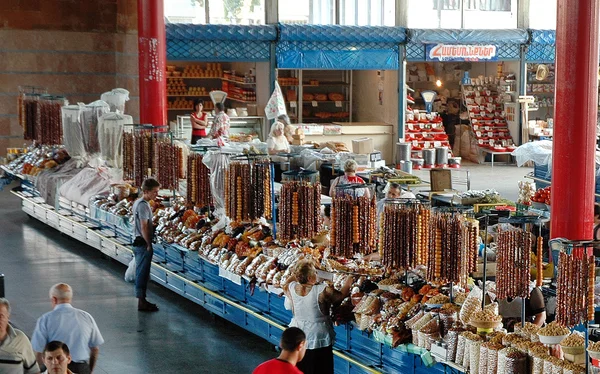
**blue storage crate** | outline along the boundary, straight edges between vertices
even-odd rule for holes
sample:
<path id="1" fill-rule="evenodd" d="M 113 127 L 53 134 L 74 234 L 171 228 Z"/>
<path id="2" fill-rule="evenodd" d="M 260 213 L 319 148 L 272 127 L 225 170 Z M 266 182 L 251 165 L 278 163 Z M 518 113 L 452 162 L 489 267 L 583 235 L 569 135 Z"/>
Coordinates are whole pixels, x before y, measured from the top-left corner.
<path id="1" fill-rule="evenodd" d="M 269 324 L 266 322 L 246 312 L 246 324 L 245 328 L 249 331 L 269 341 Z"/>
<path id="2" fill-rule="evenodd" d="M 204 304 L 205 308 L 211 312 L 216 314 L 222 317 L 224 317 L 225 313 L 225 304 L 223 301 L 216 298 L 208 294 L 204 294 L 204 299 L 205 303 Z"/>
<path id="3" fill-rule="evenodd" d="M 170 264 L 182 271 L 184 270 L 183 267 L 184 260 L 183 260 L 186 250 L 182 247 L 175 245 L 165 245 L 166 260 L 167 264 Z"/>
<path id="4" fill-rule="evenodd" d="M 350 366 L 349 362 L 341 358 L 336 355 L 334 355 L 334 373 L 337 374 L 349 374 L 350 370 Z"/>
<path id="5" fill-rule="evenodd" d="M 163 245 L 161 244 L 153 244 L 153 253 L 154 251 L 153 257 L 153 261 L 161 262 L 165 262 L 166 261 L 165 250 Z"/>
<path id="6" fill-rule="evenodd" d="M 415 361 L 414 372 L 416 374 L 444 374 L 445 372 L 445 366 L 439 363 L 435 363 L 434 365 L 430 366 L 429 367 L 424 364 L 420 358 L 421 357 L 415 357 Z"/>
<path id="7" fill-rule="evenodd" d="M 158 268 L 154 266 L 151 266 L 150 273 L 152 281 L 153 280 L 160 284 L 165 285 L 166 283 L 166 272 L 162 269 Z"/>
<path id="8" fill-rule="evenodd" d="M 402 351 L 398 349 L 392 348 L 384 345 L 382 351 L 382 357 L 383 365 L 385 372 L 390 373 L 405 373 L 412 372 L 414 368 L 415 355 L 407 352 Z"/>
<path id="9" fill-rule="evenodd" d="M 196 279 L 202 281 L 204 280 L 203 273 L 203 262 L 196 252 L 190 252 L 190 254 L 185 257 L 184 262 L 184 272 L 191 275 Z"/>
<path id="10" fill-rule="evenodd" d="M 534 177 L 550 181 L 551 179 L 551 172 L 549 168 L 549 165 L 541 165 L 534 163 Z"/>
<path id="11" fill-rule="evenodd" d="M 361 331 L 352 324 L 350 325 L 350 351 L 353 355 L 358 357 L 368 365 L 381 366 L 382 344 L 377 342 L 371 335 L 365 332 Z"/>
<path id="12" fill-rule="evenodd" d="M 283 330 L 280 329 L 272 325 L 269 325 L 269 338 L 268 340 L 273 344 L 277 346 L 279 346 L 279 345 L 283 331 Z"/>
<path id="13" fill-rule="evenodd" d="M 223 282 L 223 289 L 225 294 L 232 297 L 236 300 L 241 302 L 245 302 L 245 280 L 242 278 L 241 284 L 239 285 L 235 283 L 228 279 L 223 279 L 222 284 Z"/>
<path id="14" fill-rule="evenodd" d="M 184 286 L 184 296 L 191 300 L 192 301 L 200 305 L 204 305 L 204 293 L 200 288 L 196 287 L 193 284 L 187 283 Z"/>
<path id="15" fill-rule="evenodd" d="M 256 308 L 261 311 L 266 312 L 269 310 L 269 293 L 257 286 L 252 291 L 250 284 L 246 284 L 245 289 L 245 294 L 246 302 L 250 305 Z"/>
<path id="16" fill-rule="evenodd" d="M 246 314 L 244 311 L 236 307 L 229 304 L 225 304 L 225 313 L 224 318 L 233 323 L 241 327 L 245 328 Z"/>
<path id="17" fill-rule="evenodd" d="M 269 314 L 278 322 L 282 324 L 287 325 L 291 321 L 292 315 L 291 311 L 285 309 L 284 304 L 285 299 L 283 296 L 279 296 L 272 293 L 269 298 Z"/>
<path id="18" fill-rule="evenodd" d="M 217 265 L 214 265 L 208 262 L 204 261 L 202 266 L 203 268 L 203 282 L 212 287 L 213 289 L 221 291 L 223 290 L 223 278 L 219 276 L 219 269 Z"/>
<path id="19" fill-rule="evenodd" d="M 167 273 L 166 281 L 167 285 L 168 288 L 179 294 L 183 296 L 185 294 L 184 289 L 184 287 L 185 281 L 178 277 L 174 275 L 170 274 Z"/>
<path id="20" fill-rule="evenodd" d="M 334 330 L 336 334 L 334 348 L 340 350 L 348 350 L 350 347 L 349 340 L 350 342 L 350 330 L 348 324 L 342 324 L 344 325 L 334 326 Z"/>

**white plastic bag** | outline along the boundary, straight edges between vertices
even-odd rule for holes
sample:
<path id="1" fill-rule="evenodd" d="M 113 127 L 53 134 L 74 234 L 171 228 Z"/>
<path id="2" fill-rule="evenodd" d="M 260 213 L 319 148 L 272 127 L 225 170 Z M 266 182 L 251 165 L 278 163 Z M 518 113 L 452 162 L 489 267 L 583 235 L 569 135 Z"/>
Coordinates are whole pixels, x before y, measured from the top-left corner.
<path id="1" fill-rule="evenodd" d="M 125 273 L 124 280 L 131 283 L 135 282 L 136 266 L 135 256 L 130 262 L 127 269 Z"/>

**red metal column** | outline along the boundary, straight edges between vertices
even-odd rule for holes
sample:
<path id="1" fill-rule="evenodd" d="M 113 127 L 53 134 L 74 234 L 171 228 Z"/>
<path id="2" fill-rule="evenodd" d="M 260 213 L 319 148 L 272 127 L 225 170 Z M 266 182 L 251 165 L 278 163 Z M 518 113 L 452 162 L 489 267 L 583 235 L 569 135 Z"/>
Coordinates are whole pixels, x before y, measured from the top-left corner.
<path id="1" fill-rule="evenodd" d="M 138 0 L 138 36 L 139 70 L 140 112 L 140 123 L 145 124 L 151 124 L 155 126 L 167 125 L 166 84 L 165 72 L 166 64 L 166 43 L 164 15 L 164 0 Z"/>
<path id="2" fill-rule="evenodd" d="M 551 218 L 551 237 L 562 237 L 572 240 L 593 239 L 593 212 L 595 181 L 594 173 L 596 128 L 598 104 L 598 21 L 600 0 L 558 0 L 556 40 L 556 73 L 555 118 L 552 169 Z"/>

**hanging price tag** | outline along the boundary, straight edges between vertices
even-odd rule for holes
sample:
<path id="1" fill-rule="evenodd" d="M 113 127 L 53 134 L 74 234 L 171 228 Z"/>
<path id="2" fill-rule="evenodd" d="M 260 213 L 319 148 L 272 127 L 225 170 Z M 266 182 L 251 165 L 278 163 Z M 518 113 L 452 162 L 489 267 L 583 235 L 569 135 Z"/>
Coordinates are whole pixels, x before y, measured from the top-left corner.
<path id="1" fill-rule="evenodd" d="M 482 135 L 483 134 L 479 131 L 476 131 L 476 133 L 477 137 L 481 137 Z"/>
<path id="2" fill-rule="evenodd" d="M 491 131 L 488 132 L 488 137 L 493 137 L 494 135 L 495 134 Z"/>
<path id="3" fill-rule="evenodd" d="M 342 106 L 342 101 L 335 101 L 335 106 L 341 108 Z"/>
<path id="4" fill-rule="evenodd" d="M 440 147 L 442 145 L 441 141 L 434 141 L 434 147 Z"/>
<path id="5" fill-rule="evenodd" d="M 297 102 L 295 101 L 290 101 L 290 103 L 289 103 L 291 108 L 296 108 L 297 106 Z"/>
<path id="6" fill-rule="evenodd" d="M 313 100 L 312 102 L 312 106 L 315 107 L 319 106 L 318 105 L 318 102 Z"/>

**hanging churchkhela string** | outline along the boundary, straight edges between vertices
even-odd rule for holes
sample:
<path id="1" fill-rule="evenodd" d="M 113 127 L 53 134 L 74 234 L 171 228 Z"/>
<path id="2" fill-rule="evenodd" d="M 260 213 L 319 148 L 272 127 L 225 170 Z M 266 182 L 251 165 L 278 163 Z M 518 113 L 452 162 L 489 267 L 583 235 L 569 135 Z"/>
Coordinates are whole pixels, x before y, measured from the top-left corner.
<path id="1" fill-rule="evenodd" d="M 594 293 L 595 267 L 594 256 L 588 256 L 584 248 L 574 248 L 571 254 L 561 252 L 559 256 L 558 269 L 556 321 L 560 324 L 567 327 L 572 327 L 578 324 L 594 319 Z"/>
<path id="2" fill-rule="evenodd" d="M 533 243 L 533 235 L 521 229 L 514 228 L 509 230 L 499 230 L 497 240 L 497 263 L 499 267 L 496 277 L 496 285 L 497 295 L 499 299 L 513 298 L 517 297 L 528 298 L 529 294 L 530 270 L 530 254 Z"/>
<path id="3" fill-rule="evenodd" d="M 279 240 L 308 239 L 313 238 L 320 231 L 321 225 L 320 211 L 321 197 L 321 187 L 320 183 L 314 183 L 291 181 L 283 184 L 279 196 L 279 206 L 278 217 L 279 221 L 278 236 Z"/>
<path id="4" fill-rule="evenodd" d="M 211 205 L 211 195 L 209 170 L 203 162 L 203 155 L 195 153 L 193 153 L 187 156 L 187 202 L 199 207 L 206 207 Z"/>
<path id="5" fill-rule="evenodd" d="M 228 217 L 235 221 L 239 222 L 252 221 L 264 217 L 268 219 L 272 217 L 271 192 L 271 174 L 270 161 L 267 159 L 257 159 L 245 161 L 232 161 L 226 171 L 225 180 L 225 209 Z"/>

